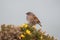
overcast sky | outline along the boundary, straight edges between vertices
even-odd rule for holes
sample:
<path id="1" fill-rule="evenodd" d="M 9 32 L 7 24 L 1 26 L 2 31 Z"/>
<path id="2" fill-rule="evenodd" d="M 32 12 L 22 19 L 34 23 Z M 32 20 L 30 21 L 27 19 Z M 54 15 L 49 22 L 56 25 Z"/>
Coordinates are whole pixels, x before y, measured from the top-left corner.
<path id="1" fill-rule="evenodd" d="M 51 35 L 56 36 L 59 40 L 60 36 L 60 31 L 59 33 L 60 27 L 60 0 L 0 0 L 0 25 L 3 24 L 9 24 L 20 25 L 27 22 L 26 20 L 26 16 L 25 13 L 29 11 L 33 12 L 40 20 L 43 26 L 42 29 Z M 40 28 L 38 26 L 37 24 L 37 28 Z"/>

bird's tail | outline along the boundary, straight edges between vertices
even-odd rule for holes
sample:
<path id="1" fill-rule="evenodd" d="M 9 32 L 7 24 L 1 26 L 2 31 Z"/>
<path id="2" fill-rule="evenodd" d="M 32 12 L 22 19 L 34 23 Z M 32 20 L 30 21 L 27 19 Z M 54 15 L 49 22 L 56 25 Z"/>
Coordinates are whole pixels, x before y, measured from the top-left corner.
<path id="1" fill-rule="evenodd" d="M 41 23 L 39 23 L 40 27 L 42 27 Z"/>

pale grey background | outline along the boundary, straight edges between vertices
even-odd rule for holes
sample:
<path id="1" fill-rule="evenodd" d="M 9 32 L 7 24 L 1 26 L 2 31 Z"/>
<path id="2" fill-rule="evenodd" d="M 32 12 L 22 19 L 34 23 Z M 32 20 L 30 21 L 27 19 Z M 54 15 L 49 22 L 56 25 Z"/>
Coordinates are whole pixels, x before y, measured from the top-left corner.
<path id="1" fill-rule="evenodd" d="M 26 17 L 25 13 L 29 11 L 31 11 L 35 13 L 37 17 L 41 20 L 43 26 L 42 29 L 51 35 L 56 36 L 56 38 L 58 38 L 59 40 L 60 36 L 60 0 L 0 0 L 0 25 L 3 24 L 11 24 L 18 25 L 22 24 L 26 22 L 25 15 Z M 37 28 L 39 28 L 38 26 Z"/>

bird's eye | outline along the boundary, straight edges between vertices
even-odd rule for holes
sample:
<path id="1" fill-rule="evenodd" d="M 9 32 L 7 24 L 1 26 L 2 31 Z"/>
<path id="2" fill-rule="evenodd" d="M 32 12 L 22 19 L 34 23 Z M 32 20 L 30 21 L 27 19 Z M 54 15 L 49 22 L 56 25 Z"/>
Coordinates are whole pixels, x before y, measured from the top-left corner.
<path id="1" fill-rule="evenodd" d="M 29 13 L 25 13 L 28 15 L 29 15 Z"/>

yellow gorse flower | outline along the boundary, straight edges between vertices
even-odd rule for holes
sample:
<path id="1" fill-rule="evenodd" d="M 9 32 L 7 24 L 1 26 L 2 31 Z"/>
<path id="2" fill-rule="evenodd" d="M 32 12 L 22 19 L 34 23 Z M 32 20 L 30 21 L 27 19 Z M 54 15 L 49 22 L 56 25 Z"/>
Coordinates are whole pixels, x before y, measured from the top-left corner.
<path id="1" fill-rule="evenodd" d="M 28 30 L 26 30 L 26 34 L 31 35 L 31 32 Z"/>
<path id="2" fill-rule="evenodd" d="M 28 26 L 29 25 L 25 24 L 24 27 L 27 28 Z"/>
<path id="3" fill-rule="evenodd" d="M 28 24 L 24 23 L 26 24 L 22 24 L 21 27 L 27 28 L 28 26 Z"/>
<path id="4" fill-rule="evenodd" d="M 43 39 L 43 36 L 39 37 L 42 39 Z"/>
<path id="5" fill-rule="evenodd" d="M 20 36 L 20 37 L 24 38 L 25 37 L 22 33 Z"/>
<path id="6" fill-rule="evenodd" d="M 19 36 L 19 39 L 24 38 L 26 37 L 22 34 Z"/>

